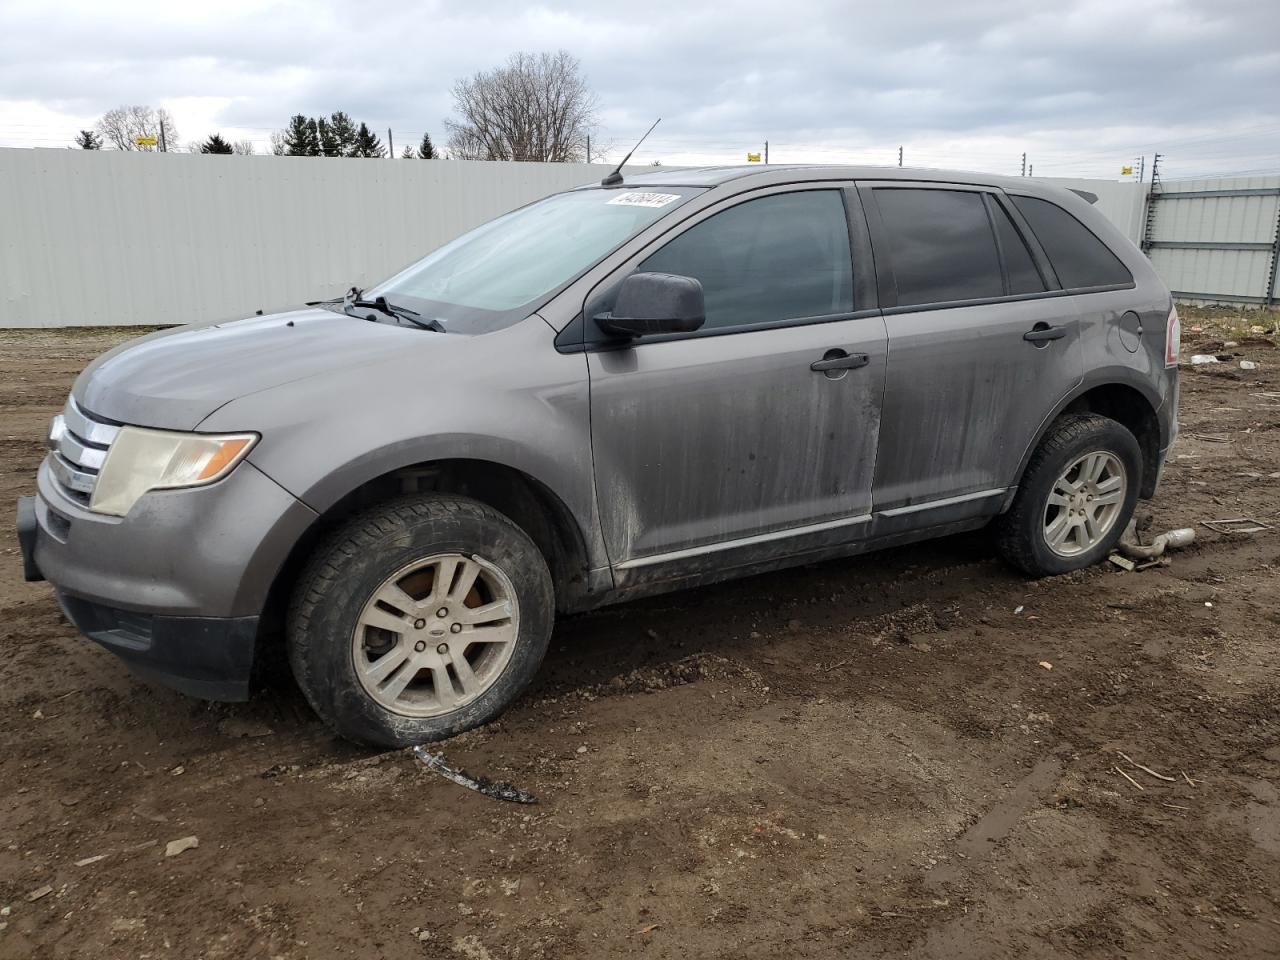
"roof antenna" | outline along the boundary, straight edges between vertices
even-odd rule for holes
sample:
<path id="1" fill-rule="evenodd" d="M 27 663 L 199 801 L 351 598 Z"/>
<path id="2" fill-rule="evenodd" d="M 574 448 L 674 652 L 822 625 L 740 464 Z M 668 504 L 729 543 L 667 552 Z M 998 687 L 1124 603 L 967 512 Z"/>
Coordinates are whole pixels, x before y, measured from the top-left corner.
<path id="1" fill-rule="evenodd" d="M 623 178 L 620 172 L 622 168 L 655 127 L 660 123 L 661 118 L 658 118 L 611 173 L 601 180 L 601 185 L 606 186 L 612 186 L 623 182 Z"/>

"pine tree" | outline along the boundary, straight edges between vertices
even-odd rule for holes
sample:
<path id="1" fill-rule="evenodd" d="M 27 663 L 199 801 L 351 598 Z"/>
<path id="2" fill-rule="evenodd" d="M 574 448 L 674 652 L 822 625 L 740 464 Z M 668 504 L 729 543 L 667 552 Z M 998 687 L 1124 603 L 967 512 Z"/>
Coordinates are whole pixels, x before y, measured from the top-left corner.
<path id="1" fill-rule="evenodd" d="M 100 150 L 102 147 L 102 141 L 93 131 L 85 130 L 81 130 L 75 138 L 75 143 L 81 148 L 87 150 Z"/>
<path id="2" fill-rule="evenodd" d="M 224 154 L 228 155 L 234 152 L 232 145 L 224 139 L 218 133 L 214 133 L 203 143 L 199 147 L 200 152 L 204 154 Z"/>
<path id="3" fill-rule="evenodd" d="M 421 143 L 419 146 L 417 156 L 422 159 L 437 159 L 438 155 L 431 140 L 429 133 L 424 133 Z"/>
<path id="4" fill-rule="evenodd" d="M 335 157 L 342 156 L 343 152 L 332 123 L 326 118 L 322 117 L 317 120 L 317 128 L 321 155 L 327 157 Z"/>
<path id="5" fill-rule="evenodd" d="M 333 152 L 326 152 L 325 156 L 353 156 L 357 134 L 356 126 L 349 116 L 341 111 L 335 111 L 330 118 L 329 125 Z"/>
<path id="6" fill-rule="evenodd" d="M 291 156 L 320 156 L 320 146 L 315 122 L 300 114 L 291 118 L 288 126 L 283 132 L 281 143 L 283 154 Z"/>
<path id="7" fill-rule="evenodd" d="M 406 159 L 412 159 L 416 157 L 413 148 L 409 146 L 405 146 L 402 151 L 401 158 Z"/>
<path id="8" fill-rule="evenodd" d="M 359 126 L 350 156 L 357 157 L 386 157 L 385 149 L 379 138 L 369 130 L 366 124 L 362 122 Z"/>

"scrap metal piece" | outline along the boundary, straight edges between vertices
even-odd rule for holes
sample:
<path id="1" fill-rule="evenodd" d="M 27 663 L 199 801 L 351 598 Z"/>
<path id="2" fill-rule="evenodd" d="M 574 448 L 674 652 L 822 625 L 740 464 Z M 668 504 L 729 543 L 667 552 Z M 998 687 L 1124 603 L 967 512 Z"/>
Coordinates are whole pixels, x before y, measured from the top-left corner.
<path id="1" fill-rule="evenodd" d="M 1131 520 L 1115 549 L 1127 557 L 1136 560 L 1151 560 L 1161 557 L 1166 549 L 1174 549 L 1190 545 L 1195 539 L 1195 532 L 1193 528 L 1178 528 L 1159 535 L 1148 545 L 1142 545 L 1137 542 L 1136 521 Z"/>
<path id="2" fill-rule="evenodd" d="M 492 781 L 482 776 L 476 777 L 448 764 L 441 753 L 432 754 L 425 746 L 419 745 L 412 748 L 412 752 L 424 765 L 456 784 L 481 793 L 494 799 L 523 804 L 535 804 L 539 802 L 535 795 L 507 783 Z"/>
<path id="3" fill-rule="evenodd" d="M 1201 524 L 1217 532 L 1225 534 L 1250 534 L 1272 529 L 1271 525 L 1250 517 L 1238 517 L 1225 519 L 1201 521 Z"/>

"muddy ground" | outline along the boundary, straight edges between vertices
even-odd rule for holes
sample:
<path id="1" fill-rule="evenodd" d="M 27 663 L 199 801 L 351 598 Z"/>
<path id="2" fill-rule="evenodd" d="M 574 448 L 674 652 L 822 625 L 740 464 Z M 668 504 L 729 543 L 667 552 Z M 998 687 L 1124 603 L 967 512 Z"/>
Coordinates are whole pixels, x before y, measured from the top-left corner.
<path id="1" fill-rule="evenodd" d="M 452 762 L 536 792 L 539 806 L 505 805 L 447 783 L 406 754 L 374 754 L 334 740 L 284 678 L 244 705 L 208 705 L 136 681 L 116 659 L 77 637 L 59 615 L 47 584 L 23 584 L 12 538 L 13 498 L 31 490 L 45 428 L 79 368 L 122 335 L 0 334 L 0 926 L 0 957 L 466 958 L 735 957 L 1278 957 L 1280 949 L 1280 536 L 1215 534 L 1198 521 L 1249 514 L 1280 527 L 1280 351 L 1265 337 L 1212 348 L 1237 358 L 1183 370 L 1183 432 L 1158 499 L 1140 508 L 1154 530 L 1197 524 L 1200 541 L 1166 566 L 1130 574 L 1110 566 L 1034 583 L 1000 565 L 982 533 L 670 596 L 563 621 L 537 686 L 501 722 L 444 745 Z M 1184 357 L 1240 332 L 1191 315 L 1184 319 Z M 166 858 L 166 843 L 191 835 L 200 845 Z"/>

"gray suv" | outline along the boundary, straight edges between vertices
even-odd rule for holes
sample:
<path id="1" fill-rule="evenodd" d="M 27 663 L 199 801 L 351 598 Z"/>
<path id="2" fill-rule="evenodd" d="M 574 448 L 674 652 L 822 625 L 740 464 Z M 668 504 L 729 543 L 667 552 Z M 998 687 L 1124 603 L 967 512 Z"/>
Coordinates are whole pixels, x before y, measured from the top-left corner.
<path id="1" fill-rule="evenodd" d="M 1145 257 L 1082 196 L 1029 180 L 894 169 L 772 166 L 617 177 L 529 204 L 459 238 L 374 288 L 295 312 L 166 330 L 111 350 L 83 372 L 51 430 L 34 497 L 19 502 L 18 530 L 29 578 L 47 577 L 73 624 L 144 674 L 201 698 L 245 699 L 256 655 L 283 641 L 299 685 L 319 715 L 342 736 L 391 747 L 442 738 L 495 718 L 533 678 L 547 648 L 555 614 L 991 525 L 1000 554 L 1031 577 L 1064 573 L 1099 561 L 1121 536 L 1139 497 L 1152 497 L 1176 431 L 1178 323 L 1170 295 Z"/>

